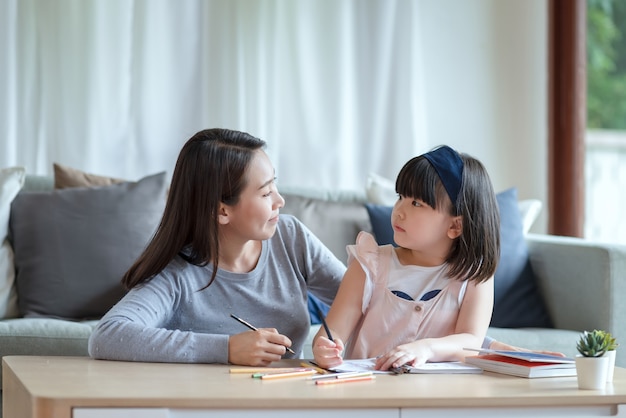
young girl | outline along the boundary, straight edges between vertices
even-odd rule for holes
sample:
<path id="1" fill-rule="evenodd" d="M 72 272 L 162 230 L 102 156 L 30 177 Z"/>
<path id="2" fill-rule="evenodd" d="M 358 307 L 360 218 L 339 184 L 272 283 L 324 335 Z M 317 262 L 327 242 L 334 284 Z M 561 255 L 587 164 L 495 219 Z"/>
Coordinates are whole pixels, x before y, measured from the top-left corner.
<path id="1" fill-rule="evenodd" d="M 316 335 L 313 348 L 315 360 L 321 367 L 333 367 L 342 363 L 342 351 L 345 358 L 377 358 L 376 368 L 382 370 L 407 364 L 419 365 L 429 361 L 463 360 L 463 347 L 481 347 L 489 325 L 493 304 L 493 277 L 499 257 L 499 213 L 495 196 L 488 174 L 480 162 L 447 146 L 443 146 L 408 161 L 401 170 L 396 181 L 397 201 L 394 206 L 391 220 L 397 249 L 390 245 L 378 246 L 370 233 L 360 232 L 354 245 L 348 246 L 348 268 L 326 319 L 333 341 L 322 327 Z"/>
<path id="2" fill-rule="evenodd" d="M 210 129 L 196 133 L 182 148 L 176 164 L 165 210 L 160 224 L 151 242 L 122 279 L 130 292 L 101 319 L 89 340 L 89 352 L 92 357 L 113 360 L 160 362 L 227 363 L 260 366 L 300 353 L 310 327 L 306 292 L 311 292 L 329 304 L 337 292 L 345 267 L 305 226 L 293 217 L 278 214 L 285 202 L 276 188 L 274 168 L 263 149 L 266 143 L 246 133 L 223 129 Z M 250 322 L 258 331 L 250 330 L 233 318 L 231 314 Z"/>

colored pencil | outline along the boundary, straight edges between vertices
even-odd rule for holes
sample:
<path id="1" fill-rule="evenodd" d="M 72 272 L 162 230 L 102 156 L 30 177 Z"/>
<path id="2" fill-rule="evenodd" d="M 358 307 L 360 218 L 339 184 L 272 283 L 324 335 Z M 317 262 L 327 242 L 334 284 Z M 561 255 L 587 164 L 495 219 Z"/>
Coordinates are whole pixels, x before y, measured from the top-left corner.
<path id="1" fill-rule="evenodd" d="M 343 379 L 355 377 L 370 376 L 374 373 L 370 371 L 364 371 L 362 372 L 343 372 L 331 374 L 319 375 L 312 376 L 310 379 L 313 380 L 338 379 Z"/>
<path id="2" fill-rule="evenodd" d="M 315 383 L 317 385 L 329 385 L 333 384 L 344 383 L 364 381 L 374 380 L 376 376 L 372 375 L 367 376 L 349 377 L 341 379 L 332 379 L 316 380 Z"/>
<path id="3" fill-rule="evenodd" d="M 228 371 L 232 374 L 257 373 L 287 372 L 292 371 L 301 371 L 304 369 L 301 367 L 287 367 L 281 368 L 261 367 L 257 368 L 251 367 L 246 368 L 232 368 Z"/>
<path id="4" fill-rule="evenodd" d="M 279 373 L 271 373 L 260 376 L 260 379 L 267 380 L 289 378 L 308 376 L 318 373 L 314 370 L 306 370 L 304 371 L 291 372 Z"/>
<path id="5" fill-rule="evenodd" d="M 305 362 L 302 362 L 299 364 L 303 367 L 312 368 L 322 375 L 329 375 L 334 374 L 334 373 L 328 370 L 321 368 L 318 366 L 312 363 Z"/>

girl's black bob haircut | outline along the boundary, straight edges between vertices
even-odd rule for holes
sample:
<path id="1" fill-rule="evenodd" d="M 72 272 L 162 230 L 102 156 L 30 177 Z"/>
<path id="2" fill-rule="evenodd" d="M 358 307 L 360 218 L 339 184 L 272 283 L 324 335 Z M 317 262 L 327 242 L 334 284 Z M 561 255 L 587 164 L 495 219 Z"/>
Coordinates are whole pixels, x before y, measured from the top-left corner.
<path id="1" fill-rule="evenodd" d="M 462 177 L 456 204 L 453 204 L 435 168 L 427 158 L 422 155 L 413 158 L 406 163 L 397 176 L 395 188 L 397 193 L 404 198 L 410 198 L 421 201 L 439 212 L 461 217 L 462 225 L 461 235 L 454 240 L 449 254 L 446 260 L 449 264 L 449 276 L 461 280 L 470 280 L 481 282 L 489 279 L 494 275 L 500 256 L 500 217 L 497 202 L 491 181 L 485 168 L 480 161 L 466 154 L 459 154 L 463 164 Z"/>

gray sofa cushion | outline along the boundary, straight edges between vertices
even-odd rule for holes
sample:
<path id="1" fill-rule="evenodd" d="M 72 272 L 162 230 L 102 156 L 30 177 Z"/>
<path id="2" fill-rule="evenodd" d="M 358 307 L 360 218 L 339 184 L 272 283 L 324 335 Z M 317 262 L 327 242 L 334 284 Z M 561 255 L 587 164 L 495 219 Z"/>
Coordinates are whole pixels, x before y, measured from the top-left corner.
<path id="1" fill-rule="evenodd" d="M 84 356 L 88 355 L 87 346 L 87 339 L 97 324 L 98 320 L 80 321 L 71 321 L 49 318 L 17 318 L 0 322 L 0 337 L 2 344 L 0 355 L 51 355 Z"/>
<path id="2" fill-rule="evenodd" d="M 44 316 L 71 319 L 99 318 L 124 295 L 124 291 L 120 283 L 121 277 L 140 253 L 156 229 L 162 215 L 166 190 L 165 172 L 138 181 L 93 188 L 75 188 L 45 192 L 20 193 L 13 202 L 10 226 L 15 255 L 16 281 L 20 314 L 26 317 Z"/>
<path id="3" fill-rule="evenodd" d="M 301 221 L 345 264 L 347 259 L 346 245 L 353 244 L 360 230 L 371 232 L 372 228 L 364 205 L 366 196 L 347 192 L 343 193 L 325 193 L 321 191 L 298 189 L 300 190 L 287 189 L 280 191 L 286 202 L 285 206 L 281 209 L 281 213 L 291 214 L 296 216 Z"/>
<path id="4" fill-rule="evenodd" d="M 17 318 L 0 321 L 0 357 L 12 355 L 78 356 L 88 356 L 87 346 L 89 336 L 97 324 L 96 320 L 78 322 L 43 318 Z M 0 373 L 0 391 L 2 388 L 2 373 Z"/>

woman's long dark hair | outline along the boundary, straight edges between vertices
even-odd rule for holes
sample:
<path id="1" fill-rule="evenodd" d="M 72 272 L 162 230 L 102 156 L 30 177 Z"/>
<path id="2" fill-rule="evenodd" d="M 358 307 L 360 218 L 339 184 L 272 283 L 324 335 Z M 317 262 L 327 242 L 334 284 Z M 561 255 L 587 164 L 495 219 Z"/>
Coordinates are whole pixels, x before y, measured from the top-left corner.
<path id="1" fill-rule="evenodd" d="M 246 133 L 224 129 L 207 129 L 197 133 L 186 142 L 179 155 L 174 171 L 165 209 L 160 223 L 153 237 L 143 252 L 125 274 L 121 282 L 129 289 L 150 280 L 157 274 L 178 254 L 184 253 L 184 258 L 190 263 L 203 266 L 213 262 L 214 268 L 207 287 L 214 281 L 217 270 L 219 249 L 218 232 L 218 211 L 221 202 L 232 206 L 237 203 L 246 181 L 245 174 L 255 151 L 264 148 L 265 142 Z"/>

